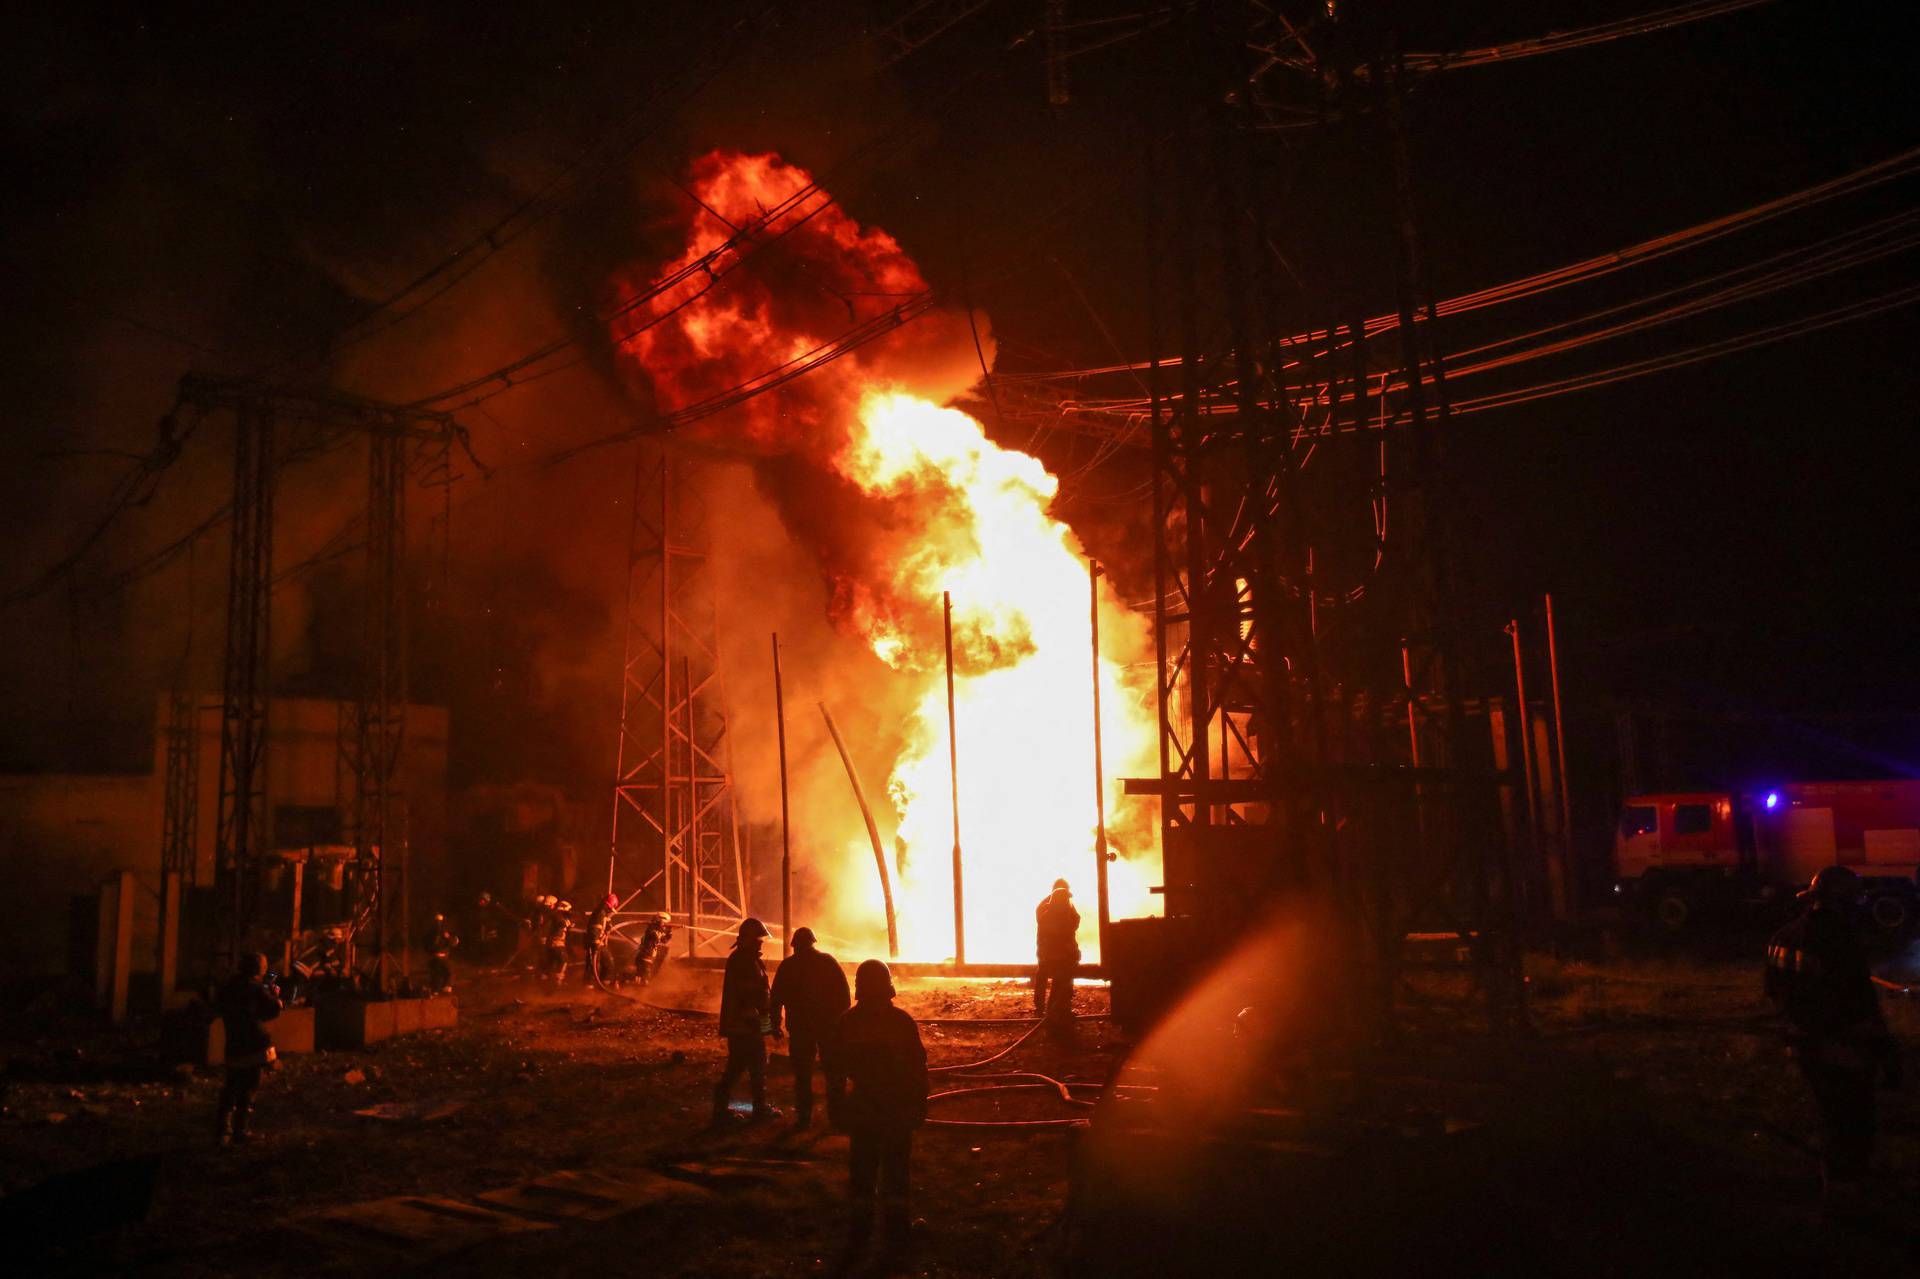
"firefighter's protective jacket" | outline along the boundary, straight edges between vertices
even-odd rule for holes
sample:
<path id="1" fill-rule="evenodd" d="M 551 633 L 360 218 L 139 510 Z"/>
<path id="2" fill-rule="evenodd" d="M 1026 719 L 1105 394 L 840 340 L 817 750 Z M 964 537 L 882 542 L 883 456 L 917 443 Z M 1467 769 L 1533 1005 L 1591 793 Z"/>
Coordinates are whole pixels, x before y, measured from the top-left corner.
<path id="1" fill-rule="evenodd" d="M 225 1027 L 225 1063 L 236 1066 L 263 1064 L 272 1046 L 271 1034 L 264 1023 L 277 1018 L 283 1009 L 282 999 L 262 982 L 237 973 L 225 983 L 219 991 L 216 1006 Z"/>
<path id="2" fill-rule="evenodd" d="M 763 1034 L 763 1020 L 768 1016 L 769 984 L 765 965 L 756 947 L 737 945 L 726 962 L 718 1029 L 721 1037 Z"/>
<path id="3" fill-rule="evenodd" d="M 1886 1025 L 1872 984 L 1871 973 L 1853 926 L 1842 910 L 1820 903 L 1775 933 L 1768 947 L 1764 991 L 1784 1013 L 1792 1027 L 1791 1042 L 1796 1051 L 1812 1054 L 1852 1053 L 1862 1058 L 1862 1066 L 1891 1056 L 1897 1047 Z"/>
<path id="4" fill-rule="evenodd" d="M 837 1019 L 823 1046 L 823 1061 L 828 1073 L 844 1076 L 850 1090 L 836 1122 L 851 1132 L 885 1135 L 906 1133 L 925 1120 L 928 1076 L 924 1047 L 912 1016 L 886 1000 L 867 1000 L 856 1004 Z"/>
<path id="5" fill-rule="evenodd" d="M 1041 965 L 1078 965 L 1081 955 L 1077 934 L 1081 919 L 1066 889 L 1056 889 L 1050 896 L 1042 901 L 1036 909 L 1037 959 Z"/>
<path id="6" fill-rule="evenodd" d="M 784 1016 L 787 1032 L 798 1038 L 820 1040 L 851 1003 L 847 980 L 839 964 L 829 955 L 816 949 L 799 949 L 782 961 L 773 979 L 771 990 L 771 1015 L 775 1028 L 780 1027 Z"/>

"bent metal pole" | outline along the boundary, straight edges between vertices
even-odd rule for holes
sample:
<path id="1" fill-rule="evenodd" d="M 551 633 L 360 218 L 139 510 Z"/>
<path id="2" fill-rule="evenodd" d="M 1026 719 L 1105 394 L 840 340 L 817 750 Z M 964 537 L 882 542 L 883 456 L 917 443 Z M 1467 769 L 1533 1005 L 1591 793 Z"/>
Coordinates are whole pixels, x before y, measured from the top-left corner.
<path id="1" fill-rule="evenodd" d="M 781 869 L 781 927 L 783 956 L 791 954 L 791 904 L 792 870 L 789 826 L 790 820 L 787 751 L 780 647 L 777 632 L 772 634 L 772 648 L 780 781 L 782 850 Z"/>
<path id="2" fill-rule="evenodd" d="M 896 918 L 889 874 L 878 831 L 855 768 L 831 714 L 823 703 L 819 703 L 819 708 L 845 767 L 855 799 L 865 823 L 876 860 L 883 897 L 887 927 L 890 958 L 898 958 L 898 939 Z"/>
<path id="3" fill-rule="evenodd" d="M 953 824 L 952 865 L 955 942 L 955 964 L 965 964 L 963 870 L 957 771 L 957 730 L 953 665 L 952 608 L 950 592 L 943 592 L 947 705 L 949 724 L 950 777 Z"/>

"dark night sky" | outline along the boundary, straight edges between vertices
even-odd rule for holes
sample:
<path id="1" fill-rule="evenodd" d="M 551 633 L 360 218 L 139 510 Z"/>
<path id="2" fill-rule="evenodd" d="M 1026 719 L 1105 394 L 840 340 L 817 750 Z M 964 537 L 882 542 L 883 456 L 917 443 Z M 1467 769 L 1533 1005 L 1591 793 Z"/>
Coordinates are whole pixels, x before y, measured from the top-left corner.
<path id="1" fill-rule="evenodd" d="M 70 547 L 105 501 L 118 460 L 47 456 L 69 449 L 144 449 L 188 366 L 248 369 L 310 349 L 377 295 L 475 232 L 600 137 L 747 5 L 466 6 L 349 5 L 278 12 L 254 5 L 49 6 L 13 21 L 0 100 L 14 180 L 5 198 L 7 519 L 4 590 L 19 588 Z M 1915 706 L 1915 359 L 1920 313 L 1912 308 L 1703 365 L 1474 417 L 1458 432 L 1475 611 L 1496 653 L 1503 610 L 1551 589 L 1561 604 L 1574 691 L 1744 712 L 1905 712 Z M 1139 266 L 1137 79 L 1154 67 L 1151 38 L 1076 61 L 1074 103 L 1049 110 L 1031 30 L 1039 5 L 1000 3 L 893 70 L 878 70 L 859 28 L 905 3 L 825 5 L 750 44 L 687 109 L 624 159 L 618 176 L 567 211 L 531 261 L 484 270 L 437 306 L 482 308 L 501 279 L 539 279 L 563 309 L 648 248 L 636 193 L 701 146 L 777 147 L 820 172 L 857 216 L 891 229 L 941 288 L 971 287 L 1003 340 L 1003 369 L 1111 360 L 1096 312 L 1131 356 L 1147 350 Z M 1446 74 L 1419 88 L 1408 116 L 1436 293 L 1448 296 L 1615 248 L 1835 176 L 1920 142 L 1899 6 L 1780 3 L 1606 46 Z M 141 609 L 165 607 L 159 586 L 128 604 L 90 603 L 77 629 L 59 590 L 0 617 L 16 659 L 1 701 L 6 765 L 58 767 L 76 727 L 142 713 L 164 667 Z M 1475 321 L 1508 333 L 1636 296 L 1910 206 L 1912 178 L 1725 243 Z M 1677 348 L 1914 280 L 1915 262 L 1899 258 L 1565 360 L 1566 372 Z M 1651 9 L 1646 0 L 1433 6 L 1409 45 L 1463 47 Z M 214 463 L 175 476 L 103 541 L 80 575 L 92 581 L 162 539 L 219 484 Z M 1295 251 L 1356 260 L 1351 185 L 1306 180 Z M 1843 727 L 1894 759 L 1920 762 L 1911 722 Z M 404 368 L 429 316 L 376 339 L 387 369 Z M 1342 278 L 1368 312 L 1390 310 L 1390 294 L 1359 272 Z M 454 368 L 422 368 L 411 385 L 430 388 L 484 363 L 478 355 Z M 889 139 L 883 166 L 859 149 Z"/>

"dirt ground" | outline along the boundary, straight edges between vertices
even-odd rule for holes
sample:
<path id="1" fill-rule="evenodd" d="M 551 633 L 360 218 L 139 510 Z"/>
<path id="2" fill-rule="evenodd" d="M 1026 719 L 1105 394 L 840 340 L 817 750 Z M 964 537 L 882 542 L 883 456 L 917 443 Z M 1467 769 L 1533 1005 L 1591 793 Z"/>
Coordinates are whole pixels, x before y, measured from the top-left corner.
<path id="1" fill-rule="evenodd" d="M 470 977 L 460 985 L 460 1026 L 353 1051 L 289 1057 L 261 1089 L 255 1145 L 221 1151 L 211 1137 L 217 1073 L 172 1072 L 152 1060 L 152 1026 L 111 1033 L 39 1009 L 6 1019 L 7 1080 L 0 1101 L 0 1191 L 9 1194 L 86 1168 L 157 1169 L 158 1191 L 144 1220 L 118 1222 L 113 1192 L 83 1187 L 86 1210 L 25 1272 L 308 1275 L 377 1273 L 789 1275 L 833 1273 L 841 1237 L 845 1138 L 776 1124 L 708 1130 L 708 1094 L 722 1054 L 711 1019 L 577 986 L 561 990 L 516 977 Z M 1537 1064 L 1561 1063 L 1571 1106 L 1631 1104 L 1652 1138 L 1648 1169 L 1685 1150 L 1684 1193 L 1699 1196 L 1702 1221 L 1776 1248 L 1780 1258 L 1832 1256 L 1854 1275 L 1916 1273 L 1910 1207 L 1920 1200 L 1920 1107 L 1913 1091 L 1883 1095 L 1881 1161 L 1888 1172 L 1866 1203 L 1845 1219 L 1820 1214 L 1812 1154 L 1813 1112 L 1784 1056 L 1753 965 L 1669 959 L 1581 966 L 1538 959 L 1530 965 L 1534 1031 L 1522 1051 Z M 1069 1232 L 1063 1218 L 1075 1129 L 926 1128 L 915 1141 L 915 1243 L 895 1274 L 1016 1276 L 1064 1273 Z M 975 1060 L 1011 1043 L 1023 1025 L 938 1020 L 1024 1017 L 1029 999 L 1022 983 L 903 982 L 902 1004 L 918 1017 L 934 1064 Z M 1035 1036 L 1007 1064 L 1074 1082 L 1107 1079 L 1126 1047 L 1106 1020 L 1084 1020 L 1070 1042 Z M 939 1101 L 942 1119 L 1060 1118 L 1078 1114 L 1045 1090 Z M 1622 1218 L 1620 1258 L 1643 1257 L 1643 1272 L 1670 1273 L 1681 1256 L 1663 1240 L 1685 1208 L 1635 1238 L 1636 1221 Z M 690 1009 L 712 1004 L 714 975 L 694 972 L 655 996 Z M 1920 1006 L 1895 994 L 1883 1001 L 1902 1040 L 1920 1047 Z M 791 1104 L 784 1057 L 769 1072 L 775 1104 Z M 1104 1011 L 1104 990 L 1084 987 L 1081 1011 Z M 407 1109 L 397 1118 L 356 1114 L 385 1103 Z M 1566 1150 L 1568 1177 L 1596 1175 Z M 1177 1261 L 1159 1258 L 1157 1273 L 1182 1274 Z M 1579 1092 L 1609 1080 L 1606 1098 Z M 392 1224 L 417 1218 L 442 1230 Z"/>

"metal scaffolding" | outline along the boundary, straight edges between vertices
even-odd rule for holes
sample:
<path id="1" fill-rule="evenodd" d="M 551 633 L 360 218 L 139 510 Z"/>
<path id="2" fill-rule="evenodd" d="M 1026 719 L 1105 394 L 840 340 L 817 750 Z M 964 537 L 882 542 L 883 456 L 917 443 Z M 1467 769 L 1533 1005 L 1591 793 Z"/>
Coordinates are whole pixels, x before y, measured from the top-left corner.
<path id="1" fill-rule="evenodd" d="M 609 890 L 619 897 L 622 910 L 662 909 L 686 914 L 688 954 L 715 947 L 749 912 L 750 879 L 734 805 L 730 724 L 718 643 L 719 618 L 706 544 L 708 512 L 693 481 L 692 463 L 662 441 L 641 441 L 636 450 L 626 577 L 625 631 L 610 840 Z"/>

